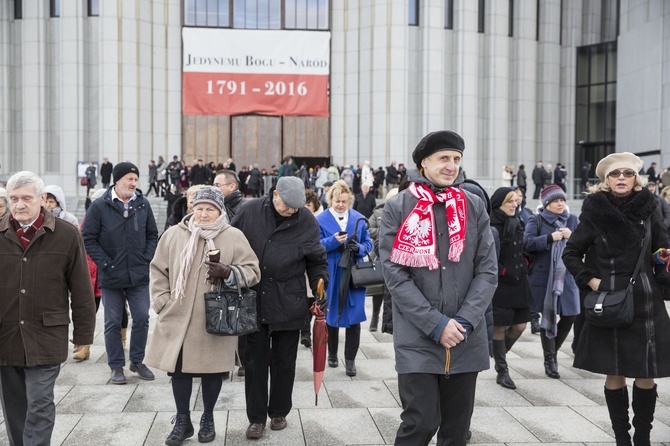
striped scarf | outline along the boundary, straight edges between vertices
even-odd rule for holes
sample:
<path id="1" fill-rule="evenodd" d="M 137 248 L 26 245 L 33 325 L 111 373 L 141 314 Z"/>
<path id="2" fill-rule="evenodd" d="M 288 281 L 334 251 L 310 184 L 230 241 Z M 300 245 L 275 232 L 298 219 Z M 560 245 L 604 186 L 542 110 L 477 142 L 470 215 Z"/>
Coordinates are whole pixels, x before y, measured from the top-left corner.
<path id="1" fill-rule="evenodd" d="M 39 214 L 36 220 L 32 224 L 32 225 L 24 229 L 19 222 L 15 220 L 10 213 L 10 221 L 14 228 L 25 251 L 27 248 L 37 231 L 42 227 L 44 218 L 44 210 L 42 209 Z"/>

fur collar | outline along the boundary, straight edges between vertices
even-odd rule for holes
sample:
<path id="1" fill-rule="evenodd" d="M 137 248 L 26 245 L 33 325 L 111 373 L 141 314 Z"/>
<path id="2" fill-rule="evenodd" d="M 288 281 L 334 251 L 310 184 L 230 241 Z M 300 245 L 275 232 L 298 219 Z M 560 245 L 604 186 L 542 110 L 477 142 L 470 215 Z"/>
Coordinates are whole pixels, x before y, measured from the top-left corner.
<path id="1" fill-rule="evenodd" d="M 645 188 L 636 193 L 626 205 L 620 208 L 615 207 L 607 196 L 608 192 L 598 192 L 587 196 L 583 201 L 581 219 L 591 223 L 611 240 L 629 239 L 631 234 L 638 240 L 642 239 L 645 235 L 644 225 L 640 223 L 652 216 L 657 204 L 656 197 Z"/>

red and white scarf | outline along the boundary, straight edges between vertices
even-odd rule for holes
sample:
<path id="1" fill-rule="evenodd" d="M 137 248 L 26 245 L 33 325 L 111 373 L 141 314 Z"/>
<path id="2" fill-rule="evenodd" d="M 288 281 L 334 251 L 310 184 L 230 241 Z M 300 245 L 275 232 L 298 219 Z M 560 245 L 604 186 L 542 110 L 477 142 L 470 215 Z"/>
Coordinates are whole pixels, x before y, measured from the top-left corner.
<path id="1" fill-rule="evenodd" d="M 398 230 L 390 256 L 390 260 L 398 264 L 413 267 L 427 267 L 431 270 L 439 268 L 439 260 L 437 256 L 437 246 L 433 205 L 438 202 L 445 203 L 446 216 L 449 234 L 449 247 L 448 259 L 453 262 L 458 262 L 465 246 L 465 240 L 467 221 L 467 207 L 465 193 L 456 187 L 447 188 L 443 193 L 435 194 L 426 184 L 412 183 L 408 189 L 411 194 L 418 199 L 416 206 L 408 215 Z"/>

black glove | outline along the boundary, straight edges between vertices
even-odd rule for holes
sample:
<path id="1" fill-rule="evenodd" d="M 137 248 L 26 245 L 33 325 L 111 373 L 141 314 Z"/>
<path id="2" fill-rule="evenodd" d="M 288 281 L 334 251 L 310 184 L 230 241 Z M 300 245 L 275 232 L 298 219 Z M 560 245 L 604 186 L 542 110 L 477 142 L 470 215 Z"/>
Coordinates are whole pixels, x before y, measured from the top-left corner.
<path id="1" fill-rule="evenodd" d="M 208 275 L 208 280 L 213 283 L 216 282 L 211 279 L 221 279 L 225 280 L 229 277 L 232 271 L 229 266 L 219 262 L 214 262 L 206 261 L 205 263 L 209 268 L 207 275 Z"/>
<path id="2" fill-rule="evenodd" d="M 316 301 L 320 308 L 323 313 L 326 313 L 328 308 L 328 300 L 326 296 L 324 294 L 324 297 L 322 299 L 316 298 Z"/>
<path id="3" fill-rule="evenodd" d="M 355 241 L 350 239 L 347 243 L 346 241 L 346 249 L 355 254 L 358 253 L 359 249 L 359 244 Z"/>

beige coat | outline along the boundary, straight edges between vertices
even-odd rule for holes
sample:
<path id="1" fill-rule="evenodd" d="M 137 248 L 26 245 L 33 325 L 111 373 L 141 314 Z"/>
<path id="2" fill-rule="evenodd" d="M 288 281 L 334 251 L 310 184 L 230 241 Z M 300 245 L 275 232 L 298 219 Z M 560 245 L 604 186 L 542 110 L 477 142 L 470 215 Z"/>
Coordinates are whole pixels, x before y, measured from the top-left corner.
<path id="1" fill-rule="evenodd" d="M 208 334 L 205 330 L 205 310 L 204 293 L 213 288 L 205 279 L 208 267 L 204 264 L 205 239 L 201 239 L 197 245 L 197 249 L 190 275 L 186 280 L 184 298 L 180 304 L 170 292 L 175 286 L 182 258 L 181 253 L 191 234 L 183 221 L 170 228 L 162 235 L 150 267 L 150 276 L 152 308 L 159 316 L 151 337 L 144 362 L 148 366 L 169 372 L 174 372 L 179 353 L 183 344 L 183 361 L 182 372 L 187 373 L 217 373 L 234 370 L 237 346 L 237 337 L 225 337 Z M 242 232 L 227 225 L 214 240 L 215 245 L 221 252 L 221 263 L 238 265 L 245 275 L 249 286 L 255 285 L 260 279 L 259 261 Z"/>

